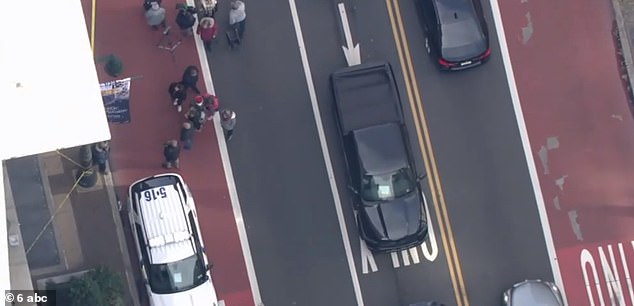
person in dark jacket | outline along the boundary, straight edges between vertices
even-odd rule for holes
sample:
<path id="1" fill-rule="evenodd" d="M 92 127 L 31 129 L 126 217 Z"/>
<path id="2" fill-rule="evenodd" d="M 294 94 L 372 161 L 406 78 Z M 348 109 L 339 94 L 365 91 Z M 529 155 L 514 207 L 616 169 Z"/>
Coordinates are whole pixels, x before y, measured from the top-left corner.
<path id="1" fill-rule="evenodd" d="M 109 156 L 109 146 L 107 141 L 102 141 L 104 142 L 95 143 L 92 148 L 92 155 L 94 164 L 98 165 L 99 172 L 103 174 L 108 174 L 107 169 L 107 164 Z"/>
<path id="2" fill-rule="evenodd" d="M 186 88 L 190 88 L 196 92 L 198 94 L 200 94 L 200 90 L 197 87 L 197 83 L 199 79 L 199 71 L 197 67 L 192 65 L 189 65 L 185 70 L 183 74 L 181 82 Z"/>
<path id="3" fill-rule="evenodd" d="M 177 5 L 178 12 L 176 18 L 176 23 L 179 27 L 183 36 L 189 36 L 193 35 L 192 27 L 195 25 L 196 19 L 194 15 L 196 12 L 195 8 L 182 4 Z"/>
<path id="4" fill-rule="evenodd" d="M 192 126 L 191 122 L 184 122 L 181 129 L 180 139 L 183 145 L 183 149 L 189 150 L 192 148 L 193 142 L 193 134 L 194 130 Z"/>
<path id="5" fill-rule="evenodd" d="M 164 149 L 163 153 L 165 158 L 165 162 L 163 163 L 163 167 L 168 169 L 174 167 L 179 169 L 179 162 L 180 148 L 176 140 L 168 140 L 164 145 Z"/>
<path id="6" fill-rule="evenodd" d="M 177 108 L 178 112 L 182 112 L 182 105 L 183 101 L 187 98 L 186 89 L 185 85 L 179 82 L 174 82 L 169 85 L 169 87 L 168 91 L 172 100 L 173 105 L 178 107 Z"/>
<path id="7" fill-rule="evenodd" d="M 204 98 L 199 95 L 193 101 L 188 112 L 185 116 L 192 124 L 196 131 L 200 132 L 204 123 L 206 116 L 204 102 Z"/>

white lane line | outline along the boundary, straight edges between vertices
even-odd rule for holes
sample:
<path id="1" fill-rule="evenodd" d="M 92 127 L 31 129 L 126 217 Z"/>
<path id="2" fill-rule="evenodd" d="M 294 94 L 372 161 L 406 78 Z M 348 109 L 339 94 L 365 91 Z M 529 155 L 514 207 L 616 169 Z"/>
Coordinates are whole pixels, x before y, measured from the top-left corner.
<path id="1" fill-rule="evenodd" d="M 499 6 L 498 0 L 491 0 L 491 5 L 504 65 L 517 122 L 519 131 L 521 138 L 534 193 L 546 244 L 555 283 L 557 284 L 560 289 L 566 305 L 566 297 L 553 239 L 548 217 L 536 167 L 525 122 L 512 66 Z"/>
<path id="2" fill-rule="evenodd" d="M 229 194 L 243 254 L 255 306 L 263 305 L 260 293 L 247 235 L 233 174 L 224 134 L 220 122 L 219 115 L 215 115 L 213 121 L 218 143 Z M 195 35 L 194 39 L 202 71 L 204 82 L 207 89 L 210 94 L 215 94 L 210 67 L 203 44 L 198 35 Z M 187 0 L 188 6 L 195 6 L 194 0 Z M 197 28 L 197 21 L 193 28 Z"/>
<path id="3" fill-rule="evenodd" d="M 329 153 L 318 104 L 311 71 L 309 64 L 300 23 L 296 6 L 294 0 L 289 0 L 289 3 L 301 58 L 303 66 L 308 89 L 320 142 L 328 177 L 335 206 L 345 251 L 357 302 L 357 305 L 362 306 L 364 305 L 355 264 L 351 249 L 350 243 L 345 220 L 343 213 L 339 194 Z"/>

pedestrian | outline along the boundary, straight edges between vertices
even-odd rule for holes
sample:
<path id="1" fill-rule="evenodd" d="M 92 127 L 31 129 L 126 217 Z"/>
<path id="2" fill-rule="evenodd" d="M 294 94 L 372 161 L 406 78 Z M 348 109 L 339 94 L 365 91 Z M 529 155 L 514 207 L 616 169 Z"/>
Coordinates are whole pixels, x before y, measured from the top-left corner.
<path id="1" fill-rule="evenodd" d="M 183 101 L 187 98 L 186 89 L 185 85 L 180 82 L 172 82 L 169 86 L 168 92 L 169 92 L 173 105 L 177 107 L 178 112 L 182 112 L 182 105 Z"/>
<path id="2" fill-rule="evenodd" d="M 165 162 L 163 163 L 163 167 L 169 169 L 174 167 L 179 169 L 179 162 L 180 148 L 178 144 L 178 141 L 174 140 L 169 140 L 164 144 L 164 148 L 163 155 L 164 153 Z"/>
<path id="3" fill-rule="evenodd" d="M 221 118 L 221 125 L 224 131 L 225 139 L 227 141 L 229 141 L 232 137 L 233 133 L 236 123 L 236 114 L 234 111 L 227 109 L 223 109 L 220 114 Z"/>
<path id="4" fill-rule="evenodd" d="M 197 34 L 199 34 L 202 41 L 203 41 L 205 48 L 208 52 L 211 52 L 211 45 L 213 41 L 216 37 L 218 28 L 214 18 L 208 16 L 201 19 L 197 28 Z"/>
<path id="5" fill-rule="evenodd" d="M 180 139 L 183 145 L 183 149 L 189 150 L 192 148 L 193 144 L 193 134 L 194 130 L 192 126 L 191 122 L 184 122 L 181 129 Z"/>
<path id="6" fill-rule="evenodd" d="M 151 9 L 151 4 L 155 2 L 159 4 L 160 7 L 162 0 L 144 0 L 143 6 L 145 11 L 147 11 Z"/>
<path id="7" fill-rule="evenodd" d="M 196 131 L 200 132 L 205 121 L 206 116 L 205 112 L 204 103 L 204 98 L 199 95 L 194 100 L 191 105 L 189 110 L 185 116 L 192 124 Z"/>
<path id="8" fill-rule="evenodd" d="M 109 156 L 109 149 L 110 151 L 109 145 L 107 141 L 95 143 L 92 147 L 92 156 L 94 164 L 98 165 L 98 169 L 100 173 L 108 175 L 107 168 L 107 164 Z"/>
<path id="9" fill-rule="evenodd" d="M 185 89 L 190 88 L 195 92 L 200 95 L 200 91 L 197 87 L 197 83 L 199 78 L 199 71 L 197 67 L 192 65 L 186 68 L 183 74 L 181 82 L 185 87 Z"/>
<path id="10" fill-rule="evenodd" d="M 165 9 L 157 2 L 151 2 L 150 9 L 145 12 L 145 17 L 147 22 L 154 30 L 158 30 L 159 26 L 163 28 L 166 28 L 165 18 L 166 14 Z"/>
<path id="11" fill-rule="evenodd" d="M 238 34 L 241 39 L 245 29 L 246 18 L 245 3 L 239 0 L 233 0 L 231 3 L 231 8 L 229 12 L 229 21 L 230 25 L 238 30 Z"/>
<path id="12" fill-rule="evenodd" d="M 219 99 L 214 95 L 207 93 L 203 95 L 202 95 L 204 102 L 204 106 L 206 111 L 209 115 L 207 116 L 207 120 L 212 120 L 214 115 L 218 111 L 220 106 L 219 103 Z"/>
<path id="13" fill-rule="evenodd" d="M 192 28 L 197 20 L 194 15 L 196 11 L 194 7 L 187 6 L 186 4 L 178 4 L 177 6 L 178 12 L 176 18 L 176 23 L 179 27 L 183 36 L 190 36 L 194 34 Z"/>

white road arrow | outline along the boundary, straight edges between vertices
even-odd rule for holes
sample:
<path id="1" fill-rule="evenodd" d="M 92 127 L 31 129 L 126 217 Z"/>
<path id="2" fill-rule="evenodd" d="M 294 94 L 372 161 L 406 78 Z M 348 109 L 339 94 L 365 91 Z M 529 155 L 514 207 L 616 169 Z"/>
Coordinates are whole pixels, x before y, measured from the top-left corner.
<path id="1" fill-rule="evenodd" d="M 343 28 L 347 46 L 342 46 L 343 51 L 347 62 L 349 66 L 357 65 L 361 63 L 360 49 L 359 44 L 353 44 L 353 42 L 344 3 L 339 3 L 338 6 Z"/>

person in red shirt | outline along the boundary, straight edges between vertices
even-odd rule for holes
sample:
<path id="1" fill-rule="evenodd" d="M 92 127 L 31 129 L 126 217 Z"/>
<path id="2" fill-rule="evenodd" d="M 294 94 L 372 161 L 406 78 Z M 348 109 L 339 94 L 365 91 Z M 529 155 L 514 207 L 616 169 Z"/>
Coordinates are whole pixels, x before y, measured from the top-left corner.
<path id="1" fill-rule="evenodd" d="M 210 17 L 205 17 L 200 20 L 196 33 L 200 35 L 200 37 L 204 44 L 207 51 L 211 53 L 211 45 L 212 41 L 216 38 L 217 32 L 217 25 L 215 22 L 214 18 Z"/>

